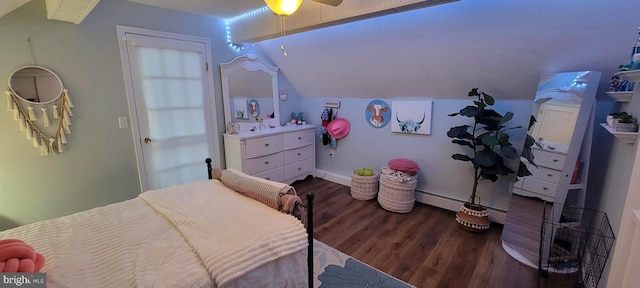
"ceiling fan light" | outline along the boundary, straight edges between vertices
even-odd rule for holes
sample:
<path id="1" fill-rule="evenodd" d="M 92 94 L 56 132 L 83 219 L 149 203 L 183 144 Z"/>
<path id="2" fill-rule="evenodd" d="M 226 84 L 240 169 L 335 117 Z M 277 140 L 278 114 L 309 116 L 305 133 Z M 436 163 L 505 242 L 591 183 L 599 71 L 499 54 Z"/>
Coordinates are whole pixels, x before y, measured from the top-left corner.
<path id="1" fill-rule="evenodd" d="M 270 9 L 277 15 L 287 16 L 292 14 L 298 9 L 302 2 L 302 0 L 265 0 L 265 2 Z"/>

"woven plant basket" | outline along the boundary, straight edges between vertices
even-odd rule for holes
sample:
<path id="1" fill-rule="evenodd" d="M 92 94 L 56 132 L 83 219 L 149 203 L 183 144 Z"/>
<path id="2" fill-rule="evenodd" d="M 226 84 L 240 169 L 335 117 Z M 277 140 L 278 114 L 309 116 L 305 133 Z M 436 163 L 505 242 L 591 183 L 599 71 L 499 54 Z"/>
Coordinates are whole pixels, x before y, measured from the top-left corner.
<path id="1" fill-rule="evenodd" d="M 383 174 L 380 174 L 380 184 L 378 196 L 378 202 L 386 210 L 399 213 L 408 213 L 413 209 L 415 201 L 415 189 L 417 185 L 417 176 L 405 182 L 401 182 L 395 177 Z"/>
<path id="2" fill-rule="evenodd" d="M 373 169 L 374 175 L 372 176 L 361 176 L 356 174 L 354 169 L 351 178 L 351 195 L 354 199 L 361 200 L 370 200 L 375 198 L 378 192 L 379 172 Z"/>

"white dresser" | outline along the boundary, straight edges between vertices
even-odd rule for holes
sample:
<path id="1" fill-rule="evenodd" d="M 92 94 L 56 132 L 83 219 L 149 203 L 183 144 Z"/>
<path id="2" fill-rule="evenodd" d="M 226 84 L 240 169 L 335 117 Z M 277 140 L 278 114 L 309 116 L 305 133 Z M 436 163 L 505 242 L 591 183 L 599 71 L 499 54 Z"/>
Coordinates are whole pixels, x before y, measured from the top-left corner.
<path id="1" fill-rule="evenodd" d="M 315 177 L 315 125 L 292 125 L 244 132 L 237 134 L 224 134 L 224 142 L 226 162 L 226 167 L 240 170 L 250 175 L 279 182 L 290 184 L 296 180 L 301 180 L 309 176 Z"/>
<path id="2" fill-rule="evenodd" d="M 525 162 L 529 167 L 529 171 L 533 174 L 519 179 L 514 185 L 513 193 L 524 196 L 531 197 L 536 197 L 554 203 L 559 183 L 562 177 L 562 172 L 566 158 L 566 147 L 552 147 L 552 149 L 540 149 L 537 147 L 533 148 L 534 160 L 538 167 L 537 168 Z M 566 146 L 559 143 L 557 146 Z"/>

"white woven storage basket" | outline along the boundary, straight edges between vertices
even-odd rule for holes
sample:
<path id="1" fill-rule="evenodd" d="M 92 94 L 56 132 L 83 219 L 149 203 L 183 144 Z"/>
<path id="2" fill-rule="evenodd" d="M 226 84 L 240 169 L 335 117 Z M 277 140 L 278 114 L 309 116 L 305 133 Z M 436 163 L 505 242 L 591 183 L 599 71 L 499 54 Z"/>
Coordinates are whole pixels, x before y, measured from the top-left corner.
<path id="1" fill-rule="evenodd" d="M 378 202 L 383 208 L 389 211 L 401 213 L 405 213 L 409 212 L 413 209 L 415 201 L 415 189 L 417 185 L 417 176 L 405 182 L 401 182 L 398 178 L 389 175 L 381 174 L 380 177 L 380 184 L 378 196 Z"/>
<path id="2" fill-rule="evenodd" d="M 379 172 L 373 169 L 374 175 L 372 176 L 361 176 L 356 174 L 354 169 L 351 178 L 351 195 L 354 199 L 361 200 L 370 200 L 375 198 L 378 192 Z"/>

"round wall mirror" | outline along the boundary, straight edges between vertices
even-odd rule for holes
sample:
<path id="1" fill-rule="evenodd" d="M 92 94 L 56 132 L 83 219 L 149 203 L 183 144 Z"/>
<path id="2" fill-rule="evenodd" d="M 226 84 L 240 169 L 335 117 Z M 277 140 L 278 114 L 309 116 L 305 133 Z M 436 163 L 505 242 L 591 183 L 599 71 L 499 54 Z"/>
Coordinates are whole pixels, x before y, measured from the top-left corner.
<path id="1" fill-rule="evenodd" d="M 25 66 L 17 69 L 10 75 L 8 83 L 11 90 L 19 99 L 27 102 L 45 104 L 55 101 L 62 95 L 63 87 L 61 80 L 57 75 L 47 68 L 36 66 Z"/>

